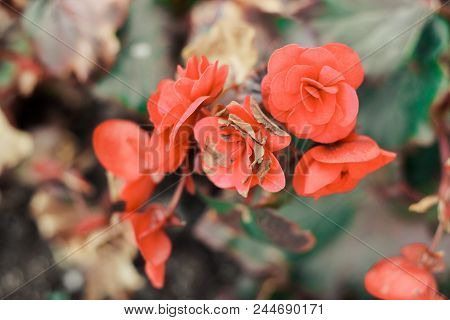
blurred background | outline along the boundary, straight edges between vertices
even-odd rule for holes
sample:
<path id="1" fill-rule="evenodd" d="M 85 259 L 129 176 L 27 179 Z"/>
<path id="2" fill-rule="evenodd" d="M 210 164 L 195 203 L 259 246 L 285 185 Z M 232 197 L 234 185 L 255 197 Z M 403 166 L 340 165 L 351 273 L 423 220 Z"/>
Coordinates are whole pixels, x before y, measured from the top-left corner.
<path id="1" fill-rule="evenodd" d="M 0 0 L 0 296 L 15 299 L 93 299 L 116 298 L 149 299 L 250 299 L 259 298 L 294 299 L 370 299 L 364 288 L 364 276 L 371 265 L 385 256 L 397 255 L 403 245 L 413 242 L 430 242 L 438 222 L 436 207 L 423 214 L 408 211 L 409 205 L 438 191 L 441 172 L 439 150 L 432 119 L 448 125 L 450 120 L 443 111 L 449 106 L 449 31 L 450 9 L 448 1 L 426 0 L 244 0 L 224 1 L 168 0 Z M 142 259 L 129 239 L 129 231 L 125 226 L 99 236 L 114 209 L 109 203 L 105 172 L 94 156 L 91 143 L 93 128 L 107 118 L 121 118 L 147 124 L 146 100 L 161 78 L 173 77 L 177 63 L 182 65 L 188 56 L 201 54 L 230 65 L 232 80 L 250 92 L 256 92 L 268 58 L 274 50 L 288 43 L 296 43 L 302 46 L 317 46 L 328 42 L 342 42 L 354 48 L 362 59 L 366 74 L 365 80 L 358 92 L 360 103 L 358 131 L 371 136 L 381 147 L 398 153 L 397 161 L 365 179 L 355 191 L 314 201 L 305 199 L 309 206 L 296 201 L 283 201 L 276 211 L 289 225 L 310 231 L 311 239 L 298 251 L 260 236 L 261 227 L 229 207 L 237 195 L 218 190 L 203 177 L 195 177 L 197 194 L 184 194 L 177 213 L 187 222 L 185 227 L 168 231 L 173 243 L 173 253 L 168 263 L 165 288 L 154 290 L 144 276 Z M 441 293 L 450 296 L 450 271 L 449 267 L 437 276 Z M 450 239 L 447 235 L 438 249 L 447 252 L 446 261 L 450 265 Z M 177 178 L 167 177 L 155 193 L 169 187 Z M 173 188 L 159 196 L 161 203 L 170 199 Z"/>

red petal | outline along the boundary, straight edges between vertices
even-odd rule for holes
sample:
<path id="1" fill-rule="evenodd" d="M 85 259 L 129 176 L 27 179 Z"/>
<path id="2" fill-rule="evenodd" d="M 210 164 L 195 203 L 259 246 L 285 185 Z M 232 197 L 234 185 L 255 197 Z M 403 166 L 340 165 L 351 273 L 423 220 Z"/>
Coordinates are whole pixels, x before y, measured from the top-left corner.
<path id="1" fill-rule="evenodd" d="M 174 142 L 171 148 L 169 148 L 169 140 L 170 130 L 166 130 L 160 134 L 153 132 L 149 142 L 145 149 L 144 157 L 147 161 L 150 173 L 166 173 L 175 171 L 181 164 L 185 158 L 189 147 L 189 138 L 191 134 L 190 128 L 182 126 L 174 140 Z"/>
<path id="2" fill-rule="evenodd" d="M 174 140 L 177 134 L 179 129 L 187 120 L 200 106 L 208 97 L 206 96 L 201 96 L 191 103 L 178 120 L 174 127 L 172 129 L 170 134 L 169 143 L 169 148 L 173 147 Z"/>
<path id="3" fill-rule="evenodd" d="M 148 278 L 151 282 L 154 288 L 160 289 L 164 286 L 165 272 L 165 264 L 156 265 L 156 266 L 150 263 L 151 262 L 146 262 L 145 267 L 145 272 Z"/>
<path id="4" fill-rule="evenodd" d="M 298 94 L 300 90 L 300 85 L 304 77 L 305 78 L 310 78 L 314 79 L 316 77 L 316 73 L 315 69 L 311 66 L 305 65 L 295 65 L 289 68 L 285 78 L 285 82 L 283 84 L 287 93 L 292 94 Z"/>
<path id="5" fill-rule="evenodd" d="M 336 180 L 340 176 L 343 166 L 340 164 L 333 164 L 321 163 L 313 159 L 308 151 L 299 161 L 295 169 L 293 183 L 294 188 L 299 195 L 311 195 Z"/>
<path id="6" fill-rule="evenodd" d="M 336 58 L 338 70 L 342 73 L 348 83 L 354 88 L 358 88 L 361 84 L 364 78 L 364 71 L 358 55 L 354 50 L 347 46 L 341 43 L 331 43 L 324 46 L 324 48 L 331 52 Z"/>
<path id="7" fill-rule="evenodd" d="M 128 219 L 132 222 L 133 230 L 135 235 L 136 243 L 139 243 L 140 239 L 144 237 L 161 229 L 165 223 L 167 218 L 166 213 L 166 208 L 162 205 L 157 203 L 153 203 L 146 207 L 144 212 L 135 212 L 129 213 L 124 216 L 124 219 Z"/>
<path id="8" fill-rule="evenodd" d="M 319 76 L 319 80 L 318 81 L 325 87 L 334 85 L 338 82 L 344 80 L 344 78 L 342 74 L 338 71 L 326 65 L 321 69 Z"/>
<path id="9" fill-rule="evenodd" d="M 352 134 L 347 138 L 331 145 L 323 145 L 312 148 L 308 153 L 316 160 L 323 163 L 350 163 L 365 162 L 376 158 L 381 152 L 377 144 L 373 140 L 366 136 Z"/>
<path id="10" fill-rule="evenodd" d="M 170 255 L 172 247 L 170 239 L 167 235 L 163 230 L 159 229 L 141 238 L 137 239 L 139 248 L 141 253 L 145 260 L 149 262 L 154 265 L 158 265 L 162 264 L 167 261 Z"/>
<path id="11" fill-rule="evenodd" d="M 319 70 L 321 70 L 324 66 L 328 66 L 332 68 L 336 69 L 337 65 L 337 61 L 333 54 L 329 51 L 321 47 L 316 47 L 314 48 L 309 48 L 304 51 L 301 55 L 300 59 L 301 63 L 298 64 L 313 66 Z"/>
<path id="12" fill-rule="evenodd" d="M 126 183 L 123 188 L 120 195 L 122 199 L 126 204 L 126 211 L 132 211 L 144 205 L 146 201 L 153 192 L 155 187 L 155 183 L 150 176 L 142 176 L 137 179 Z"/>
<path id="13" fill-rule="evenodd" d="M 269 59 L 268 64 L 268 73 L 276 73 L 282 71 L 291 66 L 297 64 L 301 55 L 305 50 L 305 49 L 295 44 L 290 44 L 278 49 L 274 51 Z"/>
<path id="14" fill-rule="evenodd" d="M 320 94 L 320 99 L 317 99 L 312 96 L 308 94 L 304 95 L 304 99 L 301 100 L 304 105 L 306 110 L 305 111 L 304 116 L 306 116 L 308 121 L 313 125 L 323 125 L 329 122 L 333 116 L 335 112 L 336 108 L 336 95 L 327 93 L 322 90 L 318 93 Z"/>
<path id="15" fill-rule="evenodd" d="M 352 177 L 356 179 L 361 179 L 370 173 L 375 171 L 394 160 L 396 156 L 395 153 L 389 152 L 382 149 L 380 153 L 376 158 L 366 162 L 355 163 L 349 164 L 349 172 Z"/>
<path id="16" fill-rule="evenodd" d="M 284 111 L 292 109 L 301 102 L 300 87 L 298 92 L 292 94 L 287 91 L 285 87 L 286 78 L 287 76 L 287 72 L 279 72 L 272 80 L 270 86 L 271 90 L 270 97 L 270 103 L 279 110 Z"/>
<path id="17" fill-rule="evenodd" d="M 271 153 L 268 155 L 270 156 L 271 164 L 269 172 L 265 176 L 260 184 L 262 188 L 269 192 L 277 192 L 281 190 L 285 187 L 286 182 L 284 173 L 277 158 Z"/>
<path id="18" fill-rule="evenodd" d="M 167 86 L 171 86 L 171 84 L 175 82 L 174 81 L 170 79 L 165 79 L 160 81 L 157 87 L 157 89 L 155 93 L 151 95 L 147 103 L 147 108 L 150 118 L 151 122 L 153 123 L 155 127 L 159 126 L 159 125 L 162 120 L 163 115 L 159 112 L 158 103 L 161 93 L 162 90 Z"/>
<path id="19" fill-rule="evenodd" d="M 94 150 L 99 160 L 103 167 L 117 176 L 127 181 L 135 180 L 140 176 L 139 168 L 139 154 L 138 156 L 140 136 L 148 135 L 145 131 L 141 130 L 138 125 L 130 121 L 122 120 L 106 120 L 95 128 L 93 135 L 93 144 Z"/>
<path id="20" fill-rule="evenodd" d="M 367 291 L 374 296 L 381 299 L 396 300 L 429 299 L 432 295 L 437 293 L 437 285 L 433 275 L 426 269 L 417 266 L 403 257 L 398 256 L 382 260 L 374 265 L 368 272 L 365 277 L 365 286 Z"/>
<path id="21" fill-rule="evenodd" d="M 341 116 L 335 120 L 338 125 L 342 127 L 348 126 L 350 124 L 355 121 L 358 113 L 359 105 L 358 97 L 355 90 L 352 87 L 345 83 L 338 84 L 339 90 L 336 96 L 337 109 L 341 112 Z"/>

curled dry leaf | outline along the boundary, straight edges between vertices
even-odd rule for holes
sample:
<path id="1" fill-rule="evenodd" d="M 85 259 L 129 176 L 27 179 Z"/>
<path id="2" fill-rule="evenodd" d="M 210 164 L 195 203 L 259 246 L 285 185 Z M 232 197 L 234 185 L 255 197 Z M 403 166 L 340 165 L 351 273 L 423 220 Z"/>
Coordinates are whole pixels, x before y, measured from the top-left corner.
<path id="1" fill-rule="evenodd" d="M 28 133 L 20 131 L 15 128 L 11 126 L 3 112 L 0 109 L 0 149 L 3 150 L 0 154 L 0 175 L 4 168 L 14 166 L 23 159 L 31 155 L 33 151 L 33 141 L 31 137 Z"/>
<path id="2" fill-rule="evenodd" d="M 276 211 L 268 208 L 256 209 L 253 213 L 249 213 L 248 218 L 254 220 L 254 222 L 269 240 L 278 246 L 288 251 L 296 253 L 301 253 L 306 252 L 313 248 L 316 242 L 314 235 L 308 230 L 301 229 L 299 225 L 291 221 L 276 213 Z"/>
<path id="3" fill-rule="evenodd" d="M 95 209 L 79 203 L 75 199 L 72 201 L 68 200 L 68 194 L 61 189 L 46 187 L 39 190 L 34 195 L 30 203 L 30 210 L 37 224 L 40 234 L 50 241 L 55 261 L 64 260 L 62 267 L 81 269 L 85 277 L 85 287 L 84 298 L 89 299 L 101 299 L 105 298 L 120 299 L 126 298 L 129 293 L 139 289 L 145 282 L 133 266 L 133 260 L 137 253 L 133 238 L 133 233 L 128 222 L 117 223 L 118 218 L 112 222 L 114 226 L 108 226 L 107 217 Z"/>
<path id="4" fill-rule="evenodd" d="M 409 211 L 411 211 L 417 213 L 425 213 L 432 207 L 437 204 L 438 204 L 439 199 L 437 195 L 430 195 L 423 198 L 419 201 L 409 206 Z"/>
<path id="5" fill-rule="evenodd" d="M 30 202 L 30 210 L 32 215 L 36 222 L 39 231 L 42 236 L 47 239 L 53 239 L 65 234 L 69 234 L 71 229 L 77 224 L 81 217 L 74 203 L 63 198 L 59 193 L 57 189 L 51 188 L 40 188 L 33 196 Z"/>
<path id="6" fill-rule="evenodd" d="M 85 277 L 84 299 L 102 299 L 106 298 L 117 299 L 123 299 L 128 298 L 129 294 L 139 289 L 145 284 L 145 280 L 138 273 L 133 264 L 133 260 L 137 253 L 137 250 L 133 242 L 133 233 L 130 225 L 126 222 L 115 223 L 114 226 L 99 230 L 90 234 L 87 238 L 77 237 L 63 244 L 57 246 L 54 252 L 57 260 L 70 255 L 64 262 L 64 266 L 79 268 L 83 273 Z"/>
<path id="7" fill-rule="evenodd" d="M 292 15 L 298 12 L 303 9 L 307 8 L 317 2 L 317 0 L 267 0 L 263 1 L 259 0 L 238 0 L 236 1 L 248 6 L 254 7 L 264 12 L 268 13 L 284 15 Z"/>
<path id="8" fill-rule="evenodd" d="M 193 27 L 193 33 L 188 45 L 183 50 L 182 55 L 185 60 L 194 55 L 205 55 L 212 61 L 217 60 L 230 66 L 230 76 L 228 79 L 228 84 L 235 83 L 242 83 L 252 71 L 258 59 L 258 52 L 254 45 L 255 33 L 255 29 L 244 20 L 242 9 L 232 2 L 211 2 L 209 3 L 204 3 L 195 7 L 192 13 Z M 211 12 L 215 12 L 213 22 L 204 17 L 212 16 Z"/>
<path id="9" fill-rule="evenodd" d="M 37 53 L 40 59 L 53 74 L 60 76 L 68 76 L 73 72 L 79 81 L 86 81 L 96 62 L 99 61 L 110 66 L 114 61 L 119 50 L 120 45 L 115 33 L 125 19 L 130 0 L 106 0 L 100 1 L 78 0 L 70 0 L 48 1 L 38 0 L 31 2 L 24 15 L 29 19 L 24 20 L 25 26 L 30 33 L 37 48 Z M 28 22 L 32 20 L 35 24 Z M 41 28 L 36 27 L 37 23 Z"/>

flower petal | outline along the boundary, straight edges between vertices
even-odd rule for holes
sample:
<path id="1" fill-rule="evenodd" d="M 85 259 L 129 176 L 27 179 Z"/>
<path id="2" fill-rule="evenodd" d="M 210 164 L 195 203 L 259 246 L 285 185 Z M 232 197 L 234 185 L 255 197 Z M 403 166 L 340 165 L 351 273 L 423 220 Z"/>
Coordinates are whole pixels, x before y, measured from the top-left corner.
<path id="1" fill-rule="evenodd" d="M 348 83 L 354 88 L 358 88 L 361 84 L 364 78 L 364 71 L 360 60 L 358 54 L 354 50 L 347 46 L 341 43 L 331 43 L 324 46 L 324 48 L 331 52 L 336 58 L 337 62 L 337 70 L 339 70 L 345 78 Z"/>
<path id="2" fill-rule="evenodd" d="M 170 239 L 162 228 L 143 237 L 138 239 L 138 246 L 142 255 L 146 261 L 151 263 L 153 265 L 159 265 L 165 263 L 168 259 L 171 253 L 172 245 Z"/>
<path id="3" fill-rule="evenodd" d="M 375 141 L 366 136 L 351 134 L 349 137 L 334 144 L 330 145 L 323 145 L 315 147 L 308 151 L 313 158 L 318 161 L 324 163 L 352 163 L 365 162 L 376 158 L 380 153 L 380 149 Z"/>
<path id="4" fill-rule="evenodd" d="M 122 120 L 107 120 L 98 125 L 94 131 L 93 136 L 93 147 L 97 157 L 104 168 L 111 172 L 115 175 L 127 181 L 131 181 L 136 179 L 140 176 L 139 167 L 139 156 L 138 152 L 139 148 L 140 135 L 148 135 L 145 131 L 141 130 L 138 125 L 130 121 Z"/>
<path id="5" fill-rule="evenodd" d="M 165 264 L 155 265 L 151 264 L 150 262 L 146 262 L 145 267 L 145 272 L 148 278 L 151 282 L 154 288 L 160 289 L 164 286 L 165 272 Z"/>

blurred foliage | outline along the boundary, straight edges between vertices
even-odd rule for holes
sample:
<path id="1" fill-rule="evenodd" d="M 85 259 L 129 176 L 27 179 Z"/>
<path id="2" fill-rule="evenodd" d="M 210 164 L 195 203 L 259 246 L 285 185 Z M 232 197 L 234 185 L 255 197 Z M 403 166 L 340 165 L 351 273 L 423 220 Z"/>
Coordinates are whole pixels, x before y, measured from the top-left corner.
<path id="1" fill-rule="evenodd" d="M 366 73 L 370 76 L 383 76 L 397 69 L 412 53 L 425 22 L 424 17 L 430 14 L 431 10 L 424 1 L 394 0 L 381 0 L 377 1 L 367 0 L 323 0 L 324 8 L 318 15 L 317 19 L 313 20 L 312 25 L 317 31 L 322 42 L 342 42 L 354 48 L 360 54 Z"/>
<path id="2" fill-rule="evenodd" d="M 382 79 L 375 80 L 370 78 L 366 79 L 359 91 L 360 105 L 360 117 L 359 123 L 360 131 L 374 138 L 382 147 L 397 149 L 405 143 L 417 133 L 420 124 L 428 122 L 429 108 L 443 90 L 448 90 L 448 79 L 440 63 L 441 56 L 446 53 L 449 41 L 448 32 L 448 23 L 436 16 L 428 22 L 410 59 L 397 70 L 387 75 Z M 377 59 L 375 56 L 368 59 Z"/>
<path id="3" fill-rule="evenodd" d="M 164 78 L 171 77 L 176 67 L 169 61 L 170 55 L 170 42 L 165 32 L 170 20 L 168 15 L 151 1 L 147 0 L 134 0 L 130 6 L 128 19 L 120 33 L 122 41 L 122 48 L 118 56 L 117 61 L 109 74 L 95 85 L 95 90 L 101 97 L 114 98 L 130 108 L 146 114 L 146 103 L 150 93 L 155 90 L 158 82 Z"/>
<path id="4" fill-rule="evenodd" d="M 279 214 L 293 221 L 306 230 L 310 230 L 316 239 L 316 243 L 311 252 L 313 253 L 320 249 L 331 241 L 346 228 L 352 220 L 355 212 L 355 193 L 350 194 L 336 195 L 326 197 L 316 201 L 314 200 L 301 198 L 292 194 L 292 200 L 286 205 L 279 209 Z"/>

